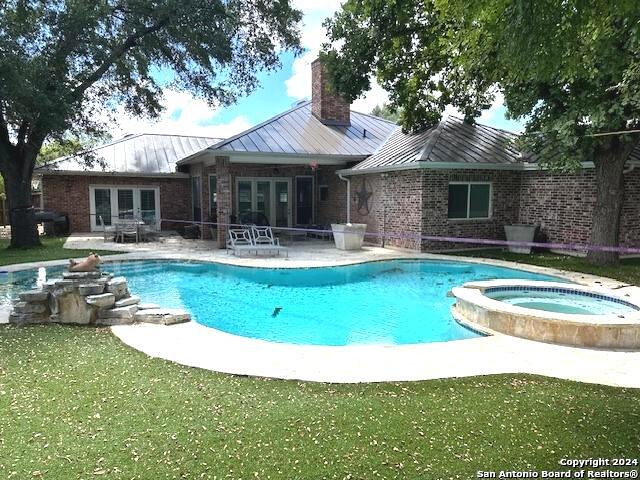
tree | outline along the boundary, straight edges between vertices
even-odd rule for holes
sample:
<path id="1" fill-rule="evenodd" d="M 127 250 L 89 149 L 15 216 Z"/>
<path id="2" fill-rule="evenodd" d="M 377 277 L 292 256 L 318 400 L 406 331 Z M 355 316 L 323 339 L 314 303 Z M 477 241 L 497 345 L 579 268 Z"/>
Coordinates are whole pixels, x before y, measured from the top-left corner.
<path id="1" fill-rule="evenodd" d="M 34 165 L 45 140 L 60 139 L 68 135 L 92 135 L 105 130 L 101 112 L 122 105 L 128 113 L 155 117 L 161 112 L 162 89 L 167 86 L 191 92 L 205 99 L 212 105 L 227 104 L 256 88 L 256 71 L 274 69 L 279 65 L 278 50 L 285 48 L 300 52 L 298 23 L 302 15 L 290 5 L 289 0 L 122 0 L 70 1 L 5 0 L 0 3 L 0 166 L 11 211 L 12 246 L 28 246 L 39 244 L 31 201 L 31 181 Z M 171 78 L 168 83 L 157 80 L 168 73 Z"/>
<path id="2" fill-rule="evenodd" d="M 469 123 L 490 105 L 496 93 L 501 93 L 510 116 L 525 122 L 524 146 L 539 155 L 541 164 L 560 170 L 575 170 L 583 160 L 592 160 L 595 164 L 597 192 L 590 243 L 596 245 L 617 246 L 624 187 L 623 171 L 626 160 L 639 141 L 639 134 L 631 132 L 640 125 L 640 8 L 634 0 L 603 2 L 595 0 L 542 1 L 512 0 L 484 0 L 473 2 L 462 0 L 347 0 L 337 14 L 326 23 L 330 41 L 322 53 L 336 89 L 352 100 L 369 87 L 369 75 L 374 71 L 380 84 L 389 91 L 391 107 L 402 108 L 400 120 L 405 130 L 419 130 L 438 121 L 445 107 L 451 105 L 458 108 Z M 613 264 L 619 259 L 617 253 L 589 250 L 588 259 L 595 264 Z"/>
<path id="3" fill-rule="evenodd" d="M 74 156 L 90 167 L 95 162 L 99 161 L 94 154 L 91 149 L 111 141 L 113 137 L 108 133 L 107 132 L 96 133 L 91 137 L 86 136 L 78 137 L 69 135 L 53 139 L 43 144 L 35 161 L 36 165 L 44 165 L 63 157 Z"/>
<path id="4" fill-rule="evenodd" d="M 381 105 L 377 105 L 371 110 L 370 114 L 390 121 L 396 123 L 400 120 L 400 111 L 392 107 L 387 103 Z"/>

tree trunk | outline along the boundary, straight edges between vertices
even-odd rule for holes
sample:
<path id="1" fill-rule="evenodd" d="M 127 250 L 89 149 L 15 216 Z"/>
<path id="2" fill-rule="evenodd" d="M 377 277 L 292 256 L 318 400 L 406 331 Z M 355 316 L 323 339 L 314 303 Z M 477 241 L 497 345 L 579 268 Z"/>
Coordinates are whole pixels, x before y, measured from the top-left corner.
<path id="1" fill-rule="evenodd" d="M 31 184 L 33 167 L 29 167 L 28 162 L 33 160 L 26 158 L 15 158 L 10 160 L 2 173 L 4 178 L 5 188 L 9 210 L 9 222 L 11 226 L 11 247 L 28 247 L 40 245 L 39 237 L 35 220 L 35 212 L 32 204 L 31 191 Z M 23 168 L 26 164 L 27 168 Z"/>
<path id="2" fill-rule="evenodd" d="M 598 246 L 618 246 L 621 212 L 624 199 L 624 169 L 626 161 L 635 144 L 623 144 L 615 138 L 609 142 L 607 146 L 597 149 L 594 156 L 595 170 L 597 189 L 596 204 L 593 212 L 590 244 Z M 589 250 L 587 256 L 588 262 L 597 265 L 616 265 L 619 260 L 618 252 L 594 250 Z"/>

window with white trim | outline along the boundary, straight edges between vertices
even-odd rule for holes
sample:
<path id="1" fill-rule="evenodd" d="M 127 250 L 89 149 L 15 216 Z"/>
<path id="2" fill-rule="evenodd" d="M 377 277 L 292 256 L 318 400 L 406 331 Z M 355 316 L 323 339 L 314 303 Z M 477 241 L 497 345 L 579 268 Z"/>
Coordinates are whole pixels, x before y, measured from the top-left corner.
<path id="1" fill-rule="evenodd" d="M 488 219 L 491 215 L 491 200 L 492 186 L 490 182 L 449 182 L 448 201 L 448 219 Z"/>

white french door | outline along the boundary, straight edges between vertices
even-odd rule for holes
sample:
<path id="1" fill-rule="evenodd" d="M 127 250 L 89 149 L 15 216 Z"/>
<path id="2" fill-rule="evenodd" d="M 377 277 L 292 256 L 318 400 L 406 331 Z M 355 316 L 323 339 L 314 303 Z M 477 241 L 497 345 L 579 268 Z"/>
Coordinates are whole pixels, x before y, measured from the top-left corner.
<path id="1" fill-rule="evenodd" d="M 160 229 L 160 195 L 158 187 L 107 186 L 90 186 L 90 218 L 92 231 L 101 230 L 100 218 L 105 226 L 109 227 L 118 219 L 129 219 L 138 218 L 156 229 Z"/>
<path id="2" fill-rule="evenodd" d="M 236 210 L 238 217 L 247 212 L 260 212 L 266 216 L 271 226 L 280 227 L 289 227 L 291 224 L 291 179 L 287 178 L 259 177 L 249 178 L 236 178 Z"/>

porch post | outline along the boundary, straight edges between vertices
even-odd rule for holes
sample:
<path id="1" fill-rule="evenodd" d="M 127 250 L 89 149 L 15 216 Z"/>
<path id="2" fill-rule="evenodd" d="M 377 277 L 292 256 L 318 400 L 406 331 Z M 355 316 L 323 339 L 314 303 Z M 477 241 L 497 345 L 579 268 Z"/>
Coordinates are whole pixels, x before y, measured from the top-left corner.
<path id="1" fill-rule="evenodd" d="M 217 227 L 217 239 L 219 248 L 224 248 L 226 244 L 226 236 L 228 227 L 220 224 L 228 224 L 232 213 L 233 200 L 232 195 L 232 181 L 231 177 L 229 157 L 216 156 L 217 194 L 217 221 L 219 224 Z"/>

